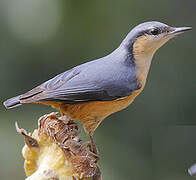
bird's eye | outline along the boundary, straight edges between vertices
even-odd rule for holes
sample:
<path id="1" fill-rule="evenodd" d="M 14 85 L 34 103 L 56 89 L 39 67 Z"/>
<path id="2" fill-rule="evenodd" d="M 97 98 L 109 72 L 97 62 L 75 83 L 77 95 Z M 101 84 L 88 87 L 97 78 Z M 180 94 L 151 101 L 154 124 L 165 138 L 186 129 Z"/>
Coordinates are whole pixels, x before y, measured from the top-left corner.
<path id="1" fill-rule="evenodd" d="M 149 32 L 153 35 L 158 35 L 160 32 L 160 30 L 156 28 L 153 29 Z"/>

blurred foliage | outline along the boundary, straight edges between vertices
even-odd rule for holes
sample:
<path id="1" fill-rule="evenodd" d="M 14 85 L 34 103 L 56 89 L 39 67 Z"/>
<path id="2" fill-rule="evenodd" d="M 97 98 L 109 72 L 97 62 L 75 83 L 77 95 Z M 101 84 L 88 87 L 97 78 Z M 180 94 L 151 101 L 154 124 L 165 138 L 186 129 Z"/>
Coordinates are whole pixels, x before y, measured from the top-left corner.
<path id="1" fill-rule="evenodd" d="M 195 109 L 196 105 L 195 58 L 195 46 L 196 42 L 193 34 L 196 23 L 196 0 L 172 0 L 159 1 L 153 0 L 82 0 L 78 1 L 70 0 L 35 0 L 31 1 L 21 0 L 0 0 L 0 33 L 1 37 L 0 46 L 0 63 L 1 101 L 24 92 L 52 77 L 57 74 L 77 65 L 103 56 L 114 50 L 120 43 L 133 26 L 145 21 L 154 20 L 163 22 L 173 26 L 192 26 L 194 30 L 170 41 L 156 53 L 144 92 L 140 95 L 130 107 L 107 118 L 96 131 L 95 136 L 102 157 L 100 163 L 105 180 L 133 179 L 138 180 L 144 179 L 149 180 L 155 179 L 160 180 L 187 180 L 192 179 L 186 171 L 189 166 L 196 161 L 196 146 L 194 142 L 196 133 Z M 14 121 L 18 121 L 19 125 L 31 130 L 36 127 L 38 117 L 54 110 L 42 105 L 28 105 L 8 111 L 0 104 L 1 117 L 0 136 L 1 147 L 0 152 L 0 179 L 24 179 L 23 162 L 21 151 L 23 139 L 15 132 Z"/>

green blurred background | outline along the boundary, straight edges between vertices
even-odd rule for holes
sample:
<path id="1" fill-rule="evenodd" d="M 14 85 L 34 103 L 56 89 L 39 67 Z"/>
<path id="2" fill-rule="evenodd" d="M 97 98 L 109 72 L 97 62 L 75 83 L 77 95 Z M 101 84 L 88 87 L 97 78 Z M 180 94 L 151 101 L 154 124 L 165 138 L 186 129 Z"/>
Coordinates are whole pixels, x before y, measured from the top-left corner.
<path id="1" fill-rule="evenodd" d="M 1 86 L 0 93 L 1 102 L 13 96 L 23 93 L 57 74 L 77 65 L 106 55 L 115 49 L 134 26 L 144 21 L 155 20 L 163 22 L 173 26 L 192 26 L 194 30 L 170 41 L 155 54 L 145 90 L 130 107 L 107 118 L 96 131 L 95 138 L 101 154 L 100 166 L 102 170 L 104 180 L 115 180 L 126 179 L 139 180 L 143 179 L 150 180 L 189 180 L 194 179 L 187 174 L 187 168 L 196 161 L 196 120 L 195 116 L 196 104 L 196 86 L 195 75 L 196 57 L 195 53 L 196 47 L 195 29 L 196 25 L 196 0 L 147 0 L 38 0 L 0 0 L 0 82 Z M 21 149 L 24 145 L 23 138 L 16 133 L 14 124 L 17 120 L 19 125 L 31 131 L 37 127 L 37 119 L 42 115 L 55 110 L 42 105 L 28 105 L 8 111 L 0 104 L 0 180 L 20 180 L 25 178 L 23 167 L 23 158 L 21 154 Z"/>

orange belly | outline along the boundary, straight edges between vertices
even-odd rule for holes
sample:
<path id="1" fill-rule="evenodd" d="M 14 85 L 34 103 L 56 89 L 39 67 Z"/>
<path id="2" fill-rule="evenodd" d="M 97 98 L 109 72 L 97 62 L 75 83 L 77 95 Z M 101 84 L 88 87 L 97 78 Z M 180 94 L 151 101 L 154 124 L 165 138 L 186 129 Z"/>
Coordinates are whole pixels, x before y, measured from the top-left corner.
<path id="1" fill-rule="evenodd" d="M 96 101 L 84 102 L 73 104 L 69 104 L 54 102 L 41 102 L 41 103 L 50 105 L 55 108 L 59 110 L 64 114 L 69 116 L 73 119 L 83 123 L 84 128 L 88 133 L 92 135 L 95 130 L 104 118 L 105 118 L 111 114 L 112 114 L 125 108 L 130 104 L 131 104 L 134 99 L 141 91 L 141 89 L 136 91 L 131 95 L 125 98 L 111 101 Z"/>

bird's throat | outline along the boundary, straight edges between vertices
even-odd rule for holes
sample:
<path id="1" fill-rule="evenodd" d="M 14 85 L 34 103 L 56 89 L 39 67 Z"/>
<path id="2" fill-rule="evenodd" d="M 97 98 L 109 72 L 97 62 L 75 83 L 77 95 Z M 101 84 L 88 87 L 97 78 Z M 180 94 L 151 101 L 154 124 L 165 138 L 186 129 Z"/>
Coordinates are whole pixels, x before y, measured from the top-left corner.
<path id="1" fill-rule="evenodd" d="M 137 67 L 137 74 L 136 72 L 137 77 L 142 85 L 143 86 L 145 85 L 147 77 L 150 67 L 153 55 L 153 53 L 148 53 L 150 54 L 140 55 L 142 56 L 137 56 L 137 60 L 135 57 L 135 63 Z"/>

